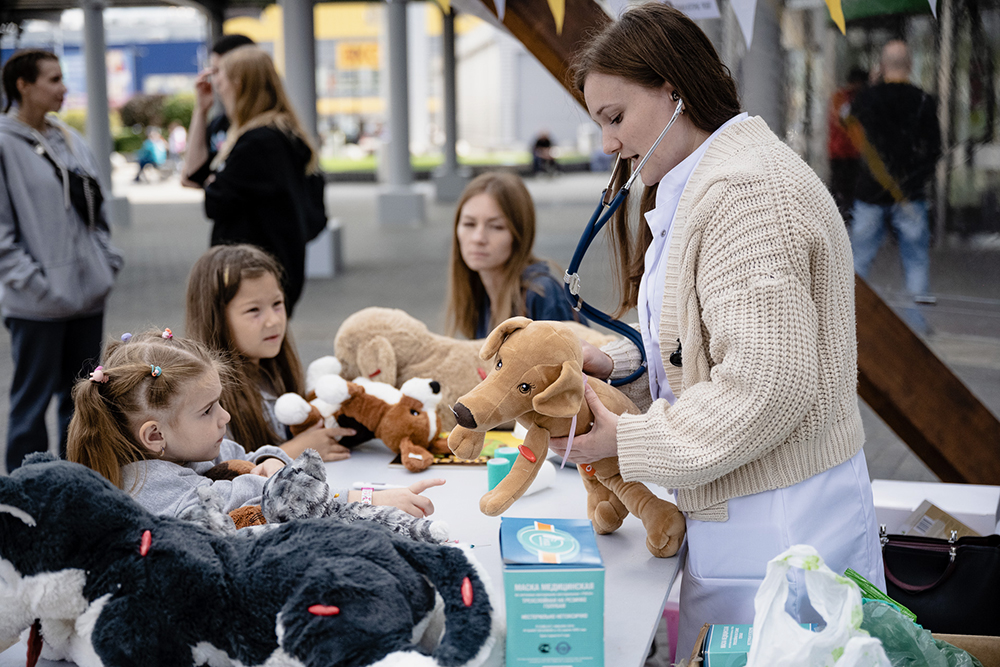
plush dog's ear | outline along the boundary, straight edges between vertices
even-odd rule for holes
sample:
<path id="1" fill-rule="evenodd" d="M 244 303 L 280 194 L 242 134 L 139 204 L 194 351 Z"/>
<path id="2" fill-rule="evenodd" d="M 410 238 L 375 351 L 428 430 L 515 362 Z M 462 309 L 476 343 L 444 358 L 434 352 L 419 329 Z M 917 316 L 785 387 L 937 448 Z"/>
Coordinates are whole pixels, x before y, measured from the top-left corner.
<path id="1" fill-rule="evenodd" d="M 581 365 L 576 361 L 564 361 L 559 377 L 533 399 L 532 404 L 534 410 L 543 415 L 559 418 L 569 418 L 578 413 L 584 399 L 584 386 Z"/>
<path id="2" fill-rule="evenodd" d="M 517 330 L 525 327 L 533 321 L 528 318 L 524 317 L 514 317 L 506 320 L 500 324 L 490 333 L 482 347 L 480 353 L 480 358 L 484 360 L 489 360 L 496 355 L 500 347 L 508 335 Z"/>
<path id="3" fill-rule="evenodd" d="M 395 386 L 397 374 L 397 361 L 394 349 L 388 339 L 382 336 L 376 336 L 360 346 L 357 351 L 357 364 L 361 376 L 373 380 Z"/>

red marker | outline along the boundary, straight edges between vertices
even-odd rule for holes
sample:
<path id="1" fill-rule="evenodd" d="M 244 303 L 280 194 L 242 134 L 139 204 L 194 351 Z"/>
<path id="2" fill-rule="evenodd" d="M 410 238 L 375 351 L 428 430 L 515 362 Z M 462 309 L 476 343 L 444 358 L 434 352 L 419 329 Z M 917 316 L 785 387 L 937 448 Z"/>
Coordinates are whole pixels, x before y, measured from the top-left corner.
<path id="1" fill-rule="evenodd" d="M 308 610 L 311 614 L 319 616 L 331 616 L 338 615 L 340 611 L 339 607 L 315 604 L 309 607 Z"/>
<path id="2" fill-rule="evenodd" d="M 469 577 L 464 577 L 461 587 L 461 593 L 463 601 L 466 607 L 471 607 L 473 603 L 474 594 L 472 585 Z"/>

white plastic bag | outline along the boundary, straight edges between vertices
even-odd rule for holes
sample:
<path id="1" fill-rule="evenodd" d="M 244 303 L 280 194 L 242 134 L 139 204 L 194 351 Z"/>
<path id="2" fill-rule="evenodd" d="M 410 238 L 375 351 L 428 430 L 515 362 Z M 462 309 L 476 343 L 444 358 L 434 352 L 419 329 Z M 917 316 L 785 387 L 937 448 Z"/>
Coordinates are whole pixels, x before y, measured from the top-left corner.
<path id="1" fill-rule="evenodd" d="M 795 545 L 769 562 L 765 577 L 755 597 L 755 613 L 752 642 L 746 667 L 890 667 L 890 662 L 879 640 L 860 629 L 863 616 L 860 588 L 853 582 L 832 572 L 812 546 Z M 787 574 L 791 568 L 803 569 L 807 594 L 813 607 L 824 619 L 826 626 L 823 630 L 815 632 L 803 627 L 784 610 L 789 588 Z"/>

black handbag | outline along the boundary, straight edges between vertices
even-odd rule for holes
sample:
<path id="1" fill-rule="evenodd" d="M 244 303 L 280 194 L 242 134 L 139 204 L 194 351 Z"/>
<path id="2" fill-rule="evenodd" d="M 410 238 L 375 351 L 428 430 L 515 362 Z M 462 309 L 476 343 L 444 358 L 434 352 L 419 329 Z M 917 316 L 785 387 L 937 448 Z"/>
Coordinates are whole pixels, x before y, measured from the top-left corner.
<path id="1" fill-rule="evenodd" d="M 880 533 L 888 596 L 915 612 L 919 625 L 935 633 L 975 635 L 1000 635 L 1000 534 L 981 537 L 968 536 L 956 539 L 954 533 L 950 540 L 906 535 L 886 535 L 884 528 Z"/>

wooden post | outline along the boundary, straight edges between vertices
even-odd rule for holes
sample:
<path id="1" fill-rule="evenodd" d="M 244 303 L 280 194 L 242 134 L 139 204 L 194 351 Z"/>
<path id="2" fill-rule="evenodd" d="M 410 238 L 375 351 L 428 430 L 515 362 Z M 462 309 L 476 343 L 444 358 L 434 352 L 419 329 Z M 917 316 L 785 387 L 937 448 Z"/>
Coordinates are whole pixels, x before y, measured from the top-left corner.
<path id="1" fill-rule="evenodd" d="M 859 394 L 934 473 L 945 482 L 1000 484 L 1000 423 L 954 374 L 878 296 L 862 278 L 856 276 L 856 304 L 858 327 Z"/>

